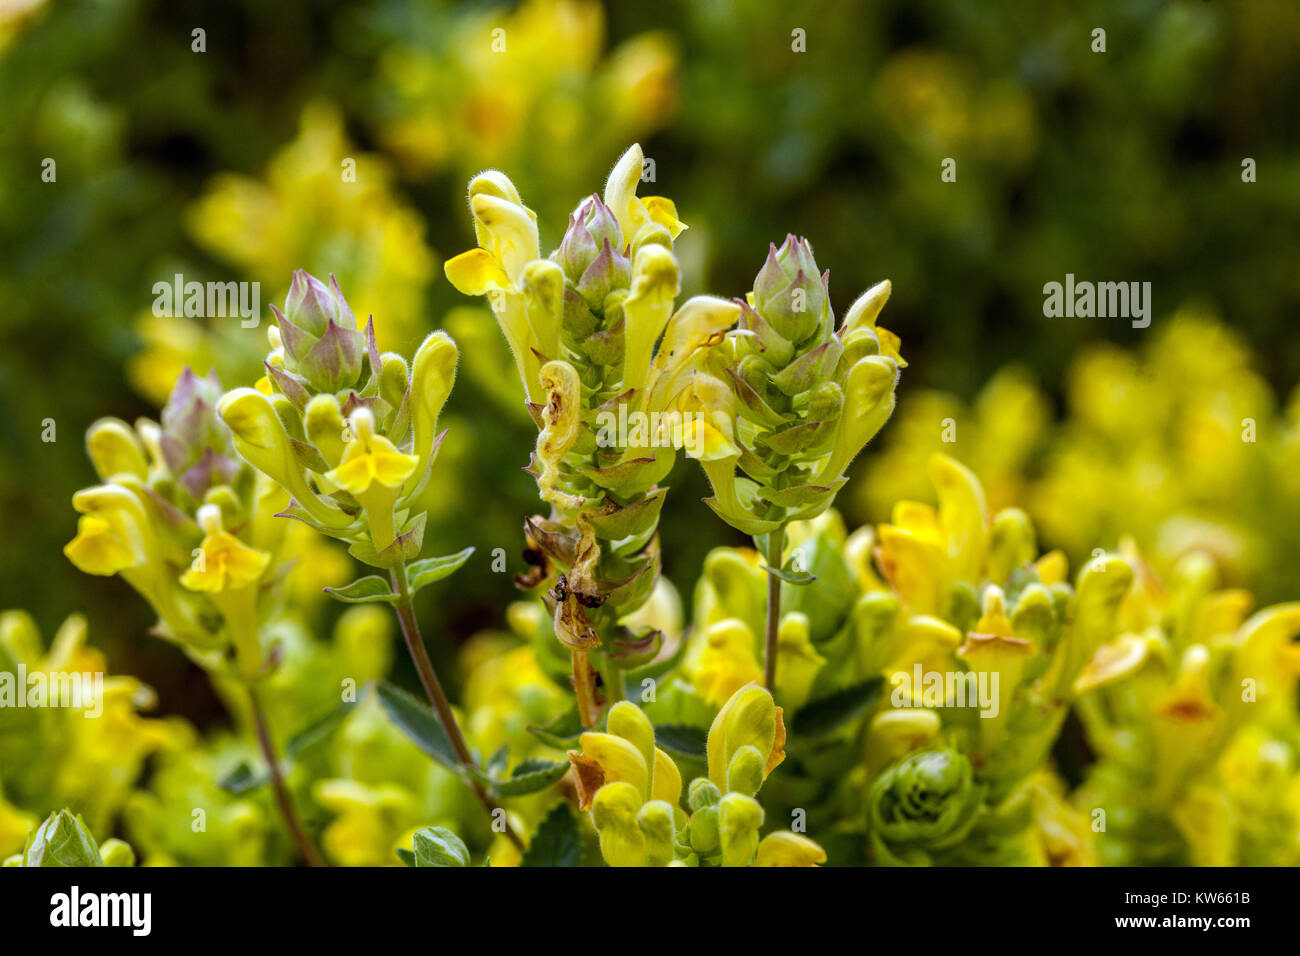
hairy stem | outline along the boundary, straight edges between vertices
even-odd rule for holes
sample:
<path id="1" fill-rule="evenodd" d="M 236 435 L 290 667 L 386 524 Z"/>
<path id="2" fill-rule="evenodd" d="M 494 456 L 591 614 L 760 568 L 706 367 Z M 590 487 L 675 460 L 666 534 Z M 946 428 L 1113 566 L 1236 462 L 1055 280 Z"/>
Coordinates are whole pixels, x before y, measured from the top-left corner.
<path id="1" fill-rule="evenodd" d="M 499 810 L 505 827 L 505 835 L 522 853 L 525 848 L 523 841 L 510 825 L 503 810 L 493 800 L 472 772 L 478 768 L 427 652 L 414 611 L 405 565 L 391 571 L 393 582 L 400 598 L 394 605 L 406 644 L 427 695 L 462 767 L 466 769 L 466 779 L 489 818 L 495 823 Z"/>
<path id="2" fill-rule="evenodd" d="M 254 684 L 249 682 L 247 686 L 258 742 L 270 773 L 271 784 L 278 810 L 287 830 L 301 857 L 308 866 L 317 867 L 325 865 L 302 826 L 285 783 L 260 696 Z"/>
<path id="3" fill-rule="evenodd" d="M 776 675 L 779 641 L 781 590 L 781 579 L 773 571 L 781 568 L 786 528 L 782 526 L 769 533 L 768 538 L 766 560 L 768 567 L 768 586 L 764 666 L 764 686 L 775 695 L 776 689 Z"/>

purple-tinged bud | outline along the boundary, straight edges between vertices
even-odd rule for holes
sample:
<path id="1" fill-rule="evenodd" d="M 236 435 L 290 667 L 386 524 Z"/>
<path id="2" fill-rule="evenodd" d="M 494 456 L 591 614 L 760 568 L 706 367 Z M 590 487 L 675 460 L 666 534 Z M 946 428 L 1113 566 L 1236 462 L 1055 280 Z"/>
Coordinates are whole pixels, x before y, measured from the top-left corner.
<path id="1" fill-rule="evenodd" d="M 604 245 L 608 243 L 616 255 L 622 255 L 625 251 L 625 244 L 616 219 L 612 213 L 597 196 L 592 196 L 581 204 L 570 217 L 569 224 L 556 257 L 566 276 L 573 283 L 578 283 L 591 264 L 599 255 Z"/>
<path id="2" fill-rule="evenodd" d="M 607 239 L 603 244 L 599 254 L 587 267 L 577 284 L 577 290 L 593 311 L 602 310 L 604 301 L 607 295 L 617 289 L 627 289 L 631 281 L 631 263 L 627 257 L 614 250 Z"/>
<path id="3" fill-rule="evenodd" d="M 818 270 L 810 244 L 789 234 L 780 248 L 770 247 L 769 255 L 754 282 L 754 303 L 757 310 L 770 325 L 785 338 L 796 345 L 803 344 L 829 327 L 827 316 L 828 307 L 827 280 Z"/>
<path id="4" fill-rule="evenodd" d="M 175 473 L 194 461 L 205 446 L 211 446 L 221 453 L 230 450 L 229 433 L 217 419 L 215 408 L 222 395 L 222 387 L 214 370 L 204 377 L 198 376 L 187 366 L 181 374 L 161 413 L 161 445 L 168 468 Z"/>
<path id="5" fill-rule="evenodd" d="M 362 369 L 363 356 L 367 354 L 365 337 L 354 328 L 347 328 L 330 319 L 322 334 L 298 362 L 298 372 L 319 392 L 337 392 L 355 385 Z"/>

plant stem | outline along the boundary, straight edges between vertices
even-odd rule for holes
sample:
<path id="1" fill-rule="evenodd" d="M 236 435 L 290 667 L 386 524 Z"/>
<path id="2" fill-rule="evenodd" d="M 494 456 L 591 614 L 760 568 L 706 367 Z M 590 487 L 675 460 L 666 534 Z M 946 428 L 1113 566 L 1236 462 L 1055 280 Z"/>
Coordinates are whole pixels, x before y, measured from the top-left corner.
<path id="1" fill-rule="evenodd" d="M 586 728 L 594 727 L 598 721 L 600 708 L 597 702 L 594 686 L 594 678 L 587 651 L 576 649 L 571 650 L 572 681 L 582 726 Z"/>
<path id="2" fill-rule="evenodd" d="M 259 745 L 269 770 L 272 788 L 277 806 L 286 828 L 300 855 L 308 866 L 319 867 L 324 865 L 317 851 L 299 821 L 290 795 L 286 786 L 259 694 L 254 684 L 249 681 L 247 688 Z"/>
<path id="3" fill-rule="evenodd" d="M 405 565 L 401 565 L 390 573 L 400 599 L 394 605 L 408 649 L 427 695 L 462 767 L 466 769 L 466 779 L 490 819 L 495 823 L 497 811 L 501 811 L 507 837 L 522 854 L 525 848 L 522 840 L 510 825 L 503 809 L 495 803 L 472 772 L 478 768 L 427 652 L 414 611 Z"/>
<path id="4" fill-rule="evenodd" d="M 776 675 L 779 641 L 781 590 L 781 579 L 771 571 L 781 569 L 785 535 L 785 527 L 783 525 L 769 533 L 766 560 L 768 567 L 768 585 L 764 667 L 764 686 L 775 695 L 776 689 Z"/>

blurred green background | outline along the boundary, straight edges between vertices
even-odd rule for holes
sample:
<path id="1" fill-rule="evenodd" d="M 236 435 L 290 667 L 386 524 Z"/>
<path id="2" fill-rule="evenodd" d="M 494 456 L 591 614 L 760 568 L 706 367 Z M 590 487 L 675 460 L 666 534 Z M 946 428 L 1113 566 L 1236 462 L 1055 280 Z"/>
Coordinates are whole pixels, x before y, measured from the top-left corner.
<path id="1" fill-rule="evenodd" d="M 164 709 L 203 715 L 203 685 L 172 647 L 139 638 L 151 620 L 122 581 L 81 576 L 60 553 L 75 527 L 70 494 L 93 480 L 80 437 L 94 418 L 152 416 L 183 363 L 216 367 L 229 388 L 257 378 L 266 328 L 242 329 L 237 319 L 153 319 L 153 283 L 171 279 L 261 281 L 262 309 L 283 299 L 293 267 L 335 274 L 360 317 L 373 311 L 384 345 L 409 353 L 428 330 L 446 326 L 463 346 L 442 469 L 446 506 L 431 527 L 430 551 L 504 548 L 518 571 L 521 521 L 537 507 L 533 482 L 521 471 L 535 437 L 492 318 L 442 279 L 441 261 L 473 244 L 463 194 L 466 178 L 487 165 L 505 168 L 541 221 L 544 249 L 557 244 L 568 209 L 602 185 L 613 160 L 635 139 L 655 162 L 656 181 L 642 190 L 672 197 L 690 229 L 679 243 L 686 293 L 745 294 L 771 243 L 794 231 L 812 239 L 840 313 L 865 286 L 888 276 L 895 290 L 881 322 L 904 339 L 900 410 L 929 387 L 968 402 L 1004 366 L 1020 365 L 1056 416 L 1067 410 L 1067 370 L 1091 341 L 1142 349 L 1176 307 L 1193 301 L 1220 315 L 1250 349 L 1249 363 L 1281 402 L 1300 376 L 1300 350 L 1292 346 L 1300 286 L 1300 12 L 1294 0 L 904 1 L 785 4 L 711 0 L 609 5 L 551 0 L 492 6 L 407 0 L 186 2 L 182 0 L 0 0 L 0 508 L 0 607 L 27 607 L 48 634 L 69 611 L 85 610 L 114 670 L 136 673 L 159 689 Z M 662 530 L 666 574 L 686 588 L 709 546 L 739 541 L 697 502 L 707 491 L 697 469 L 679 464 Z M 1139 331 L 1120 319 L 1044 319 L 1041 286 L 1072 272 L 1080 279 L 1152 282 L 1153 328 Z M 467 572 L 423 595 L 429 634 L 446 643 L 501 624 L 510 575 Z M 846 493 L 842 505 L 854 521 L 887 518 L 884 504 Z M 1256 160 L 1258 182 L 1242 183 L 1242 158 Z M 940 181 L 944 158 L 957 159 L 957 182 Z M 357 183 L 341 181 L 345 159 L 357 159 Z M 868 474 L 892 426 L 864 456 Z M 1093 53 L 1093 29 L 1106 29 L 1106 52 Z M 56 160 L 56 181 L 42 181 L 44 159 Z M 47 418 L 55 421 L 56 441 L 41 440 Z"/>

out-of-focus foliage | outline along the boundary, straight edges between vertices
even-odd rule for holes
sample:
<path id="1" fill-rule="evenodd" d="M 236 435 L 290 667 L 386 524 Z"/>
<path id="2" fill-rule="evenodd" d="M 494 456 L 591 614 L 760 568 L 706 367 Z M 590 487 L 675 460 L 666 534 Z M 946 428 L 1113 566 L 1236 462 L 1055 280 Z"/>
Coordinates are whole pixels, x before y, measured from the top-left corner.
<path id="1" fill-rule="evenodd" d="M 1247 585 L 1269 599 L 1292 594 L 1293 568 L 1300 557 L 1295 536 L 1279 529 L 1300 527 L 1300 390 L 1281 403 L 1258 369 L 1259 361 L 1239 332 L 1202 307 L 1188 306 L 1155 323 L 1145 347 L 1132 352 L 1107 343 L 1082 350 L 1065 377 L 1065 415 L 1059 422 L 1051 417 L 1051 398 L 1021 366 L 1002 369 L 969 404 L 948 393 L 929 390 L 909 395 L 886 434 L 880 453 L 861 470 L 854 511 L 881 516 L 901 497 L 925 497 L 922 464 L 936 450 L 949 450 L 973 463 L 986 480 L 992 506 L 1023 502 L 1048 542 L 1063 547 L 1074 561 L 1086 559 L 1095 548 L 1114 548 L 1126 533 L 1138 542 L 1162 574 L 1171 571 L 1182 556 L 1197 549 L 1213 554 L 1228 584 Z"/>
<path id="2" fill-rule="evenodd" d="M 461 182 L 489 167 L 521 171 L 520 187 L 547 220 L 568 215 L 572 197 L 601 179 L 611 161 L 628 143 L 661 128 L 677 107 L 676 42 L 667 30 L 640 31 L 612 47 L 606 40 L 606 10 L 595 0 L 525 0 L 513 9 L 463 11 L 438 4 L 387 4 L 377 19 L 379 35 L 385 42 L 367 92 L 373 103 L 372 121 L 378 141 L 396 157 L 408 179 L 426 179 L 435 174 L 449 174 Z"/>

